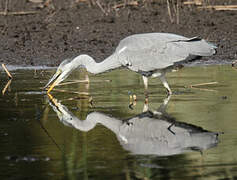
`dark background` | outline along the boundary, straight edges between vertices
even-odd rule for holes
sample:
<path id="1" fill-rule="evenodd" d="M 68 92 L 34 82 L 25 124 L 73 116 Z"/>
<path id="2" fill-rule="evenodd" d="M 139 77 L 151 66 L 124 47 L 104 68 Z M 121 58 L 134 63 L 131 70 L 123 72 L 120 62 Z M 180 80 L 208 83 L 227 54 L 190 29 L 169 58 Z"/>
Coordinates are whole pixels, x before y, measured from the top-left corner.
<path id="1" fill-rule="evenodd" d="M 224 10 L 206 9 L 205 6 L 224 5 L 224 9 L 228 5 L 236 5 L 237 1 L 225 0 L 199 0 L 200 5 L 187 5 L 184 1 L 178 0 L 168 0 L 169 4 L 164 0 L 152 0 L 136 1 L 128 0 L 120 1 L 112 0 L 108 1 L 104 0 L 46 0 L 0 0 L 0 59 L 1 63 L 17 65 L 42 65 L 55 66 L 59 64 L 63 59 L 86 53 L 95 58 L 98 62 L 102 60 L 113 52 L 120 40 L 129 35 L 137 33 L 152 32 L 168 32 L 175 33 L 189 37 L 199 36 L 211 42 L 215 43 L 218 47 L 218 52 L 215 56 L 207 58 L 220 62 L 225 61 L 231 62 L 237 59 L 237 10 Z M 170 14 L 167 8 L 170 7 Z"/>

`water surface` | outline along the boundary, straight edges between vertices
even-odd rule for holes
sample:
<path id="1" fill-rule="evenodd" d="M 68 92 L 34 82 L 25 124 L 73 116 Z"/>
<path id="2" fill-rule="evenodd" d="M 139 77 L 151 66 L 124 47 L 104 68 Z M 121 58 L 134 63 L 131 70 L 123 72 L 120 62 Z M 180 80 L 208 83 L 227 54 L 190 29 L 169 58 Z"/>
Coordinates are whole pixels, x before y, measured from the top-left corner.
<path id="1" fill-rule="evenodd" d="M 15 69 L 12 73 L 14 79 L 8 83 L 7 78 L 3 71 L 0 75 L 2 91 L 6 84 L 10 84 L 8 88 L 0 95 L 0 110 L 1 114 L 0 129 L 0 141 L 1 145 L 0 152 L 0 179 L 119 179 L 202 179 L 212 179 L 235 178 L 237 174 L 237 154 L 236 149 L 237 143 L 237 110 L 237 72 L 228 65 L 217 65 L 201 67 L 188 67 L 177 72 L 169 73 L 167 78 L 174 93 L 167 101 L 165 90 L 158 79 L 150 79 L 149 84 L 149 97 L 148 104 L 144 104 L 145 100 L 142 78 L 136 73 L 126 70 L 118 70 L 95 76 L 89 74 L 91 82 L 89 86 L 85 83 L 78 83 L 57 87 L 51 93 L 53 100 L 49 98 L 40 88 L 45 85 L 55 71 L 50 69 L 28 70 Z M 86 72 L 73 72 L 68 80 L 85 79 Z M 136 94 L 137 102 L 130 102 L 128 93 Z M 163 102 L 168 103 L 165 109 Z M 194 85 L 205 83 L 200 86 Z"/>

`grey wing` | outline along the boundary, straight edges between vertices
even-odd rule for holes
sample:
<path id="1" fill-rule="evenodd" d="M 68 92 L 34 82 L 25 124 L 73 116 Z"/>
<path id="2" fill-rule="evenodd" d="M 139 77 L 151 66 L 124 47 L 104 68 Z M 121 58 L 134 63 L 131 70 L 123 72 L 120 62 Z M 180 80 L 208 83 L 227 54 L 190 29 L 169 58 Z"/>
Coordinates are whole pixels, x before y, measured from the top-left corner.
<path id="1" fill-rule="evenodd" d="M 122 65 L 126 66 L 134 71 L 151 71 L 168 67 L 173 65 L 177 62 L 183 61 L 192 55 L 197 56 L 208 56 L 214 54 L 216 47 L 208 43 L 204 40 L 200 39 L 196 37 L 192 38 L 188 38 L 172 34 L 160 33 L 155 33 L 153 34 L 146 34 L 138 36 L 131 36 L 121 41 L 119 45 L 116 50 L 116 52 L 119 56 L 119 59 Z"/>

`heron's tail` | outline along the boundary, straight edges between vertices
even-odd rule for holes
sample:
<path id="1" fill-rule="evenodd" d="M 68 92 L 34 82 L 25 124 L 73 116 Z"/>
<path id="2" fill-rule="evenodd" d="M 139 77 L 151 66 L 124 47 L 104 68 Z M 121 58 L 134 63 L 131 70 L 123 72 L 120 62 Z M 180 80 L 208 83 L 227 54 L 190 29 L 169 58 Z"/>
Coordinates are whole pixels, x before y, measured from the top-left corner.
<path id="1" fill-rule="evenodd" d="M 208 42 L 207 43 L 215 50 L 214 55 L 216 52 L 217 46 L 215 44 Z"/>
<path id="2" fill-rule="evenodd" d="M 189 50 L 190 54 L 200 56 L 210 56 L 215 54 L 216 52 L 217 46 L 211 43 L 197 37 L 190 39 L 183 43 L 187 43 L 186 46 Z"/>

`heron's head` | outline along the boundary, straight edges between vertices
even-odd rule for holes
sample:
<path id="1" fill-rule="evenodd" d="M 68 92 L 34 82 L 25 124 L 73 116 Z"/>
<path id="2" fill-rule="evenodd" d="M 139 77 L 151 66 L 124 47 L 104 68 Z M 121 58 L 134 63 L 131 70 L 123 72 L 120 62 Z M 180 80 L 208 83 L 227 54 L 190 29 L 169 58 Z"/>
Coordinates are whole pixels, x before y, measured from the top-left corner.
<path id="1" fill-rule="evenodd" d="M 68 77 L 68 76 L 72 71 L 74 69 L 71 64 L 71 59 L 67 59 L 65 60 L 61 63 L 57 69 L 56 73 L 53 76 L 48 82 L 44 88 L 45 89 L 49 87 L 50 87 L 47 92 L 49 93 L 53 88 Z"/>

